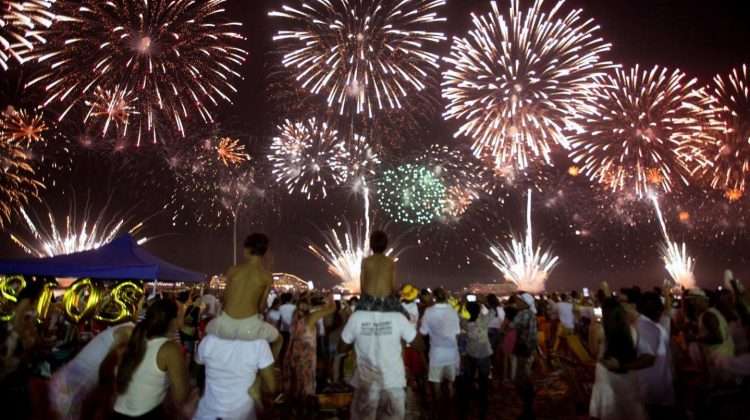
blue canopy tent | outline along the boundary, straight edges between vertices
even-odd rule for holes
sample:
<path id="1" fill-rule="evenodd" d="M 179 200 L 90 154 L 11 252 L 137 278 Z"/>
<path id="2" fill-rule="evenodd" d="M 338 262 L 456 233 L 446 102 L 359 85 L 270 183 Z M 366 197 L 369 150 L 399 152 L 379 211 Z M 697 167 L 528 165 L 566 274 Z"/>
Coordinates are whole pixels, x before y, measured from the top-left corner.
<path id="1" fill-rule="evenodd" d="M 201 273 L 190 271 L 164 261 L 140 247 L 130 235 L 124 235 L 98 249 L 48 258 L 28 259 L 0 260 L 0 273 L 8 275 L 26 275 L 79 278 L 114 279 L 153 280 L 195 283 L 204 281 L 207 276 Z"/>

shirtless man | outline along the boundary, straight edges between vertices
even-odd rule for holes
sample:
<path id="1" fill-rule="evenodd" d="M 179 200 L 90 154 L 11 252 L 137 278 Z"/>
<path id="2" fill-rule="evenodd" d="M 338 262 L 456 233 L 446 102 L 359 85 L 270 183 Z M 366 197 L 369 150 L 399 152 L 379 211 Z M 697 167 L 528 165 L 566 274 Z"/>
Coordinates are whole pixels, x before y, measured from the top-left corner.
<path id="1" fill-rule="evenodd" d="M 224 295 L 224 308 L 222 313 L 208 324 L 207 333 L 226 339 L 254 340 L 261 339 L 271 342 L 274 356 L 278 355 L 282 342 L 276 328 L 262 320 L 259 314 L 265 304 L 267 296 L 272 286 L 272 274 L 265 268 L 263 259 L 268 249 L 269 240 L 264 234 L 254 233 L 247 238 L 244 244 L 246 261 L 230 268 L 226 274 L 226 287 Z"/>
<path id="2" fill-rule="evenodd" d="M 364 259 L 362 263 L 361 274 L 361 290 L 363 295 L 369 295 L 370 297 L 383 299 L 394 296 L 396 290 L 395 279 L 395 264 L 394 260 L 384 254 L 388 245 L 388 237 L 383 231 L 376 231 L 371 235 L 370 244 L 373 255 Z"/>

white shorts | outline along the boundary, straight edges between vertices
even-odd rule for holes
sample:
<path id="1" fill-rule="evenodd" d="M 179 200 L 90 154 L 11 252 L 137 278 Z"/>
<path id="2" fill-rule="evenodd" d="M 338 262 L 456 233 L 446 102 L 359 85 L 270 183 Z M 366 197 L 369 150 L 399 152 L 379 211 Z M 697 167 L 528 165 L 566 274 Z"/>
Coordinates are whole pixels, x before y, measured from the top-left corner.
<path id="1" fill-rule="evenodd" d="M 223 339 L 232 340 L 243 340 L 247 341 L 258 340 L 264 340 L 273 343 L 279 338 L 279 332 L 275 327 L 261 319 L 260 315 L 254 315 L 250 317 L 242 319 L 235 319 L 223 312 L 217 317 L 210 321 L 206 328 L 206 333 Z"/>
<path id="2" fill-rule="evenodd" d="M 429 366 L 428 381 L 434 383 L 441 383 L 445 381 L 454 382 L 455 380 L 457 368 L 455 364 L 450 365 L 440 366 Z"/>

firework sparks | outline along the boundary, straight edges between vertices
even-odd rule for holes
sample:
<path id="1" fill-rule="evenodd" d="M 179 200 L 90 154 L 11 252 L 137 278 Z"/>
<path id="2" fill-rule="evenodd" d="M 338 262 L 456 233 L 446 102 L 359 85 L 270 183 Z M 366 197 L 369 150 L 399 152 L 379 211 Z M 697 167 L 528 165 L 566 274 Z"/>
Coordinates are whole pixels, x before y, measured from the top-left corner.
<path id="1" fill-rule="evenodd" d="M 210 227 L 221 227 L 237 217 L 238 213 L 249 205 L 249 199 L 257 190 L 255 186 L 255 172 L 250 166 L 249 158 L 230 165 L 225 164 L 218 153 L 220 143 L 227 137 L 210 137 L 201 141 L 187 142 L 178 141 L 167 148 L 166 162 L 176 182 L 175 188 L 168 206 L 173 210 L 172 223 L 176 223 L 182 214 L 188 215 L 193 222 Z"/>
<path id="2" fill-rule="evenodd" d="M 250 156 L 245 151 L 245 146 L 239 143 L 239 140 L 226 137 L 219 140 L 219 143 L 216 149 L 219 159 L 227 166 L 240 164 L 249 160 Z"/>
<path id="3" fill-rule="evenodd" d="M 528 189 L 527 198 L 526 223 L 526 232 L 524 238 L 514 236 L 508 245 L 494 245 L 489 248 L 492 254 L 489 258 L 495 267 L 502 273 L 506 280 L 512 281 L 521 290 L 533 293 L 539 293 L 545 291 L 545 284 L 549 275 L 558 263 L 559 257 L 553 255 L 551 249 L 544 249 L 540 247 L 534 247 L 531 217 L 532 191 Z"/>
<path id="4" fill-rule="evenodd" d="M 632 191 L 641 198 L 651 189 L 657 188 L 665 192 L 671 191 L 678 182 L 689 186 L 690 164 L 706 164 L 699 149 L 705 137 L 700 122 L 701 109 L 698 105 L 698 96 L 694 90 L 695 80 L 686 80 L 686 75 L 678 70 L 671 71 L 657 66 L 649 70 L 642 70 L 637 66 L 628 70 L 617 69 L 614 74 L 600 78 L 598 84 L 589 90 L 592 96 L 592 107 L 583 109 L 577 119 L 582 131 L 573 139 L 571 156 L 583 174 L 614 191 Z"/>
<path id="5" fill-rule="evenodd" d="M 483 172 L 478 161 L 469 160 L 462 151 L 454 148 L 433 144 L 417 160 L 418 164 L 431 170 L 441 181 L 446 188 L 445 206 L 444 214 L 453 218 L 459 218 L 479 196 L 483 181 L 482 176 Z"/>
<path id="6" fill-rule="evenodd" d="M 344 183 L 348 178 L 347 162 L 349 158 L 345 145 L 339 138 L 339 132 L 326 122 L 320 121 L 313 117 L 303 122 L 293 122 L 287 119 L 279 128 L 279 135 L 273 139 L 269 159 L 273 166 L 273 174 L 278 182 L 285 185 L 289 194 L 300 193 L 304 195 L 309 199 L 316 197 L 327 197 L 329 188 Z"/>
<path id="7" fill-rule="evenodd" d="M 325 243 L 321 246 L 310 242 L 308 246 L 309 251 L 327 265 L 329 273 L 339 279 L 341 286 L 353 293 L 360 293 L 361 289 L 360 281 L 362 260 L 369 255 L 369 236 L 372 228 L 369 215 L 370 211 L 369 190 L 365 185 L 363 189 L 364 201 L 364 235 L 360 224 L 354 232 L 348 225 L 343 233 L 333 229 L 324 234 Z M 384 253 L 389 256 L 397 255 L 392 246 Z"/>
<path id="8" fill-rule="evenodd" d="M 423 225 L 430 223 L 444 214 L 445 206 L 446 188 L 439 177 L 431 170 L 423 166 L 406 164 L 392 170 L 385 171 L 378 183 L 378 195 L 380 205 L 394 222 Z"/>
<path id="9" fill-rule="evenodd" d="M 704 152 L 712 164 L 698 167 L 697 175 L 708 182 L 712 188 L 725 191 L 725 197 L 731 202 L 737 201 L 744 195 L 750 173 L 750 71 L 747 64 L 731 71 L 727 76 L 717 75 L 709 87 L 700 91 L 708 119 L 707 130 L 711 139 L 705 143 Z"/>
<path id="10" fill-rule="evenodd" d="M 380 158 L 367 141 L 366 137 L 355 134 L 351 144 L 348 148 L 348 163 L 347 178 L 357 180 L 367 179 L 375 176 L 377 167 L 381 164 Z"/>
<path id="11" fill-rule="evenodd" d="M 270 16 L 283 18 L 292 26 L 292 30 L 280 30 L 273 39 L 287 44 L 288 50 L 282 62 L 306 91 L 326 96 L 329 107 L 338 109 L 340 113 L 364 113 L 372 118 L 375 110 L 402 108 L 401 100 L 412 92 L 424 90 L 438 69 L 438 56 L 427 50 L 426 46 L 445 40 L 444 34 L 428 30 L 435 25 L 446 20 L 436 14 L 446 4 L 444 0 L 320 0 L 308 3 L 300 2 L 298 7 L 282 6 L 281 10 L 271 12 Z"/>
<path id="12" fill-rule="evenodd" d="M 45 227 L 41 221 L 33 221 L 24 208 L 19 209 L 27 229 L 33 239 L 29 240 L 20 237 L 14 234 L 10 234 L 11 240 L 28 254 L 41 258 L 80 252 L 98 248 L 112 241 L 121 233 L 128 222 L 126 218 L 115 218 L 109 221 L 105 220 L 106 205 L 94 220 L 89 220 L 90 208 L 86 208 L 83 220 L 79 221 L 74 212 L 65 217 L 65 224 L 59 227 L 52 212 L 48 213 L 49 226 Z M 132 226 L 127 232 L 135 236 L 142 228 L 145 222 L 140 222 Z M 136 240 L 139 245 L 148 241 L 147 237 Z"/>
<path id="13" fill-rule="evenodd" d="M 185 137 L 184 123 L 196 112 L 206 124 L 214 121 L 210 109 L 221 101 L 231 102 L 230 96 L 236 92 L 231 80 L 242 78 L 237 70 L 245 61 L 247 52 L 233 45 L 244 38 L 235 31 L 242 24 L 223 21 L 225 0 L 200 1 L 182 0 L 149 1 L 145 0 L 124 1 L 77 0 L 58 3 L 56 24 L 48 31 L 49 42 L 34 52 L 40 63 L 47 66 L 47 71 L 26 86 L 43 85 L 47 98 L 44 105 L 58 104 L 62 107 L 61 120 L 79 103 L 89 101 L 89 108 L 97 106 L 96 92 L 110 92 L 111 99 L 126 92 L 138 92 L 137 100 L 126 102 L 133 107 L 129 117 L 139 116 L 136 134 L 138 145 L 149 132 L 156 143 L 158 124 L 168 122 Z M 109 109 L 111 102 L 107 100 L 105 110 Z"/>
<path id="14" fill-rule="evenodd" d="M 30 156 L 28 150 L 17 144 L 8 142 L 0 139 L 0 228 L 4 227 L 5 223 L 9 221 L 14 212 L 28 203 L 31 198 L 38 198 L 38 191 L 44 188 L 44 184 L 36 179 L 35 171 L 30 163 Z"/>
<path id="15" fill-rule="evenodd" d="M 93 99 L 84 101 L 89 110 L 84 119 L 84 123 L 89 123 L 90 120 L 103 121 L 101 135 L 105 136 L 108 134 L 110 126 L 114 126 L 114 128 L 120 137 L 126 137 L 128 132 L 129 120 L 132 115 L 138 115 L 134 104 L 137 100 L 131 91 L 116 88 L 112 90 L 107 90 L 97 87 L 93 95 Z"/>
<path id="16" fill-rule="evenodd" d="M 665 264 L 665 268 L 674 283 L 686 289 L 692 288 L 696 286 L 694 272 L 695 264 L 695 260 L 688 255 L 686 244 L 674 242 L 670 239 L 664 218 L 656 195 L 651 194 L 651 198 L 656 212 L 664 240 L 659 246 L 662 257 Z"/>
<path id="17" fill-rule="evenodd" d="M 50 28 L 56 16 L 49 10 L 56 0 L 27 0 L 23 1 L 3 0 L 0 4 L 0 68 L 7 71 L 10 59 L 14 59 L 20 63 L 24 63 L 29 52 L 33 50 L 36 44 L 45 42 L 42 33 L 45 28 Z"/>
<path id="18" fill-rule="evenodd" d="M 25 143 L 27 146 L 33 143 L 44 141 L 44 134 L 49 128 L 40 114 L 32 114 L 28 113 L 24 110 L 16 110 L 9 107 L 0 116 L 0 141 L 7 141 L 13 143 Z"/>
<path id="19" fill-rule="evenodd" d="M 496 2 L 491 2 L 492 12 L 484 16 L 472 15 L 474 28 L 467 38 L 454 37 L 450 55 L 443 59 L 453 67 L 443 74 L 443 95 L 449 102 L 443 117 L 463 123 L 454 136 L 465 136 L 473 140 L 473 151 L 478 157 L 489 151 L 494 157 L 495 167 L 510 164 L 520 169 L 526 168 L 532 159 L 540 158 L 550 164 L 553 144 L 568 148 L 565 130 L 572 125 L 571 118 L 585 106 L 585 90 L 592 85 L 595 77 L 612 64 L 600 61 L 600 56 L 609 50 L 610 46 L 597 37 L 598 28 L 591 19 L 581 22 L 581 10 L 572 11 L 564 17 L 557 17 L 562 0 L 548 13 L 542 10 L 543 0 L 537 0 L 527 12 L 520 10 L 520 0 L 512 0 L 508 14 L 501 13 Z"/>

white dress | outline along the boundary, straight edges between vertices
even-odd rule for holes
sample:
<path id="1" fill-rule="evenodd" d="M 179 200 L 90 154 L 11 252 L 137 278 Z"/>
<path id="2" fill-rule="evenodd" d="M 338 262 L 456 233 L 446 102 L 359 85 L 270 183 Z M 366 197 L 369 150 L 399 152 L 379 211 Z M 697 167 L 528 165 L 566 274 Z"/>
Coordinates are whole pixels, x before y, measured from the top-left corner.
<path id="1" fill-rule="evenodd" d="M 590 417 L 602 420 L 648 420 L 636 373 L 632 371 L 624 374 L 615 373 L 607 369 L 602 363 L 598 362 L 596 366 L 595 379 L 590 405 Z M 637 344 L 637 332 L 631 328 L 631 332 Z M 602 349 L 599 356 L 599 360 L 603 360 L 604 349 Z"/>

